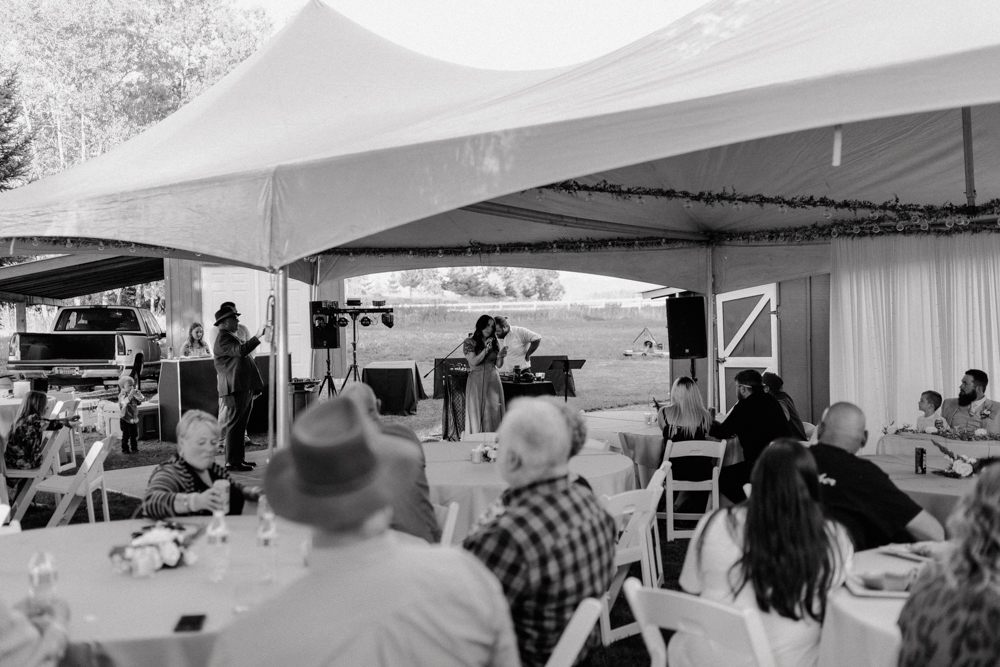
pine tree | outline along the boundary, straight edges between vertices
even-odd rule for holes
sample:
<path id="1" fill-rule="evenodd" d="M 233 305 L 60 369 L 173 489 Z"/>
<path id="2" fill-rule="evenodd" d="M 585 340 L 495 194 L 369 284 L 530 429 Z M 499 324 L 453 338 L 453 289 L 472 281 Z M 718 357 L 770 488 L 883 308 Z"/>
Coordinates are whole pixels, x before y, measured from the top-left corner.
<path id="1" fill-rule="evenodd" d="M 24 125 L 23 112 L 19 97 L 19 80 L 16 70 L 4 70 L 0 67 L 0 193 L 28 182 L 31 162 L 31 134 Z"/>

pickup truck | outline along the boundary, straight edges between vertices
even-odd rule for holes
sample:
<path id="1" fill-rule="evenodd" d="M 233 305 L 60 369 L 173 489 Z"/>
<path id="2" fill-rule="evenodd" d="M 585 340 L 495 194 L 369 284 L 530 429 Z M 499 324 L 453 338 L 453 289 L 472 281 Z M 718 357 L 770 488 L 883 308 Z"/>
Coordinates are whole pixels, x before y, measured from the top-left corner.
<path id="1" fill-rule="evenodd" d="M 142 377 L 158 377 L 165 335 L 149 309 L 127 306 L 63 306 L 57 311 L 51 333 L 17 332 L 10 338 L 8 372 L 21 374 L 27 378 L 46 377 L 55 385 L 84 385 L 115 381 L 128 370 L 137 369 Z"/>

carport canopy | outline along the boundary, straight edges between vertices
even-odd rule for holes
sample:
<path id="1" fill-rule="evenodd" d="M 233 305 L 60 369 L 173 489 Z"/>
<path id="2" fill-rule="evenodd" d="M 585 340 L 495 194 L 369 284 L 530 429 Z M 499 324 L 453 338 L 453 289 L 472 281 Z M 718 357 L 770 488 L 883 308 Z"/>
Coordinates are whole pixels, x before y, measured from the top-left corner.
<path id="1" fill-rule="evenodd" d="M 76 297 L 164 279 L 164 259 L 148 257 L 123 257 L 95 255 L 66 255 L 36 260 L 0 268 L 0 301 L 19 303 L 53 305 L 63 305 L 64 300 Z"/>

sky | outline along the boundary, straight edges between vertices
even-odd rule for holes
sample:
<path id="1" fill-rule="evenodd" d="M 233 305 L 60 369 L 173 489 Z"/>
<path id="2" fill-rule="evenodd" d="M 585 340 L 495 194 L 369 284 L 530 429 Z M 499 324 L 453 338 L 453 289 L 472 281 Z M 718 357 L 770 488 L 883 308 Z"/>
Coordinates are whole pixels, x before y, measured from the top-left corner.
<path id="1" fill-rule="evenodd" d="M 491 69 L 541 69 L 578 63 L 613 51 L 654 31 L 706 4 L 708 0 L 321 0 L 328 5 L 371 31 L 412 50 L 447 61 L 469 66 Z M 568 300 L 621 296 L 661 286 L 609 277 L 560 272 Z M 279 28 L 310 0 L 235 0 L 242 7 L 262 6 Z"/>

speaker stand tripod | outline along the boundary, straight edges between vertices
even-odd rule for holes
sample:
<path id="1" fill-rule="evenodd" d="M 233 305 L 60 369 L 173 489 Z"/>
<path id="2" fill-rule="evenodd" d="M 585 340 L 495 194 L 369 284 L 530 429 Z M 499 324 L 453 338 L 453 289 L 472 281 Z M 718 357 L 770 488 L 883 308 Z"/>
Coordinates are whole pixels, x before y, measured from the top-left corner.
<path id="1" fill-rule="evenodd" d="M 328 397 L 332 398 L 336 396 L 337 392 L 333 378 L 331 374 L 331 361 L 329 347 L 326 350 L 326 373 L 321 383 L 317 392 L 317 395 L 321 395 L 323 391 L 324 387 L 326 387 L 328 393 Z"/>

